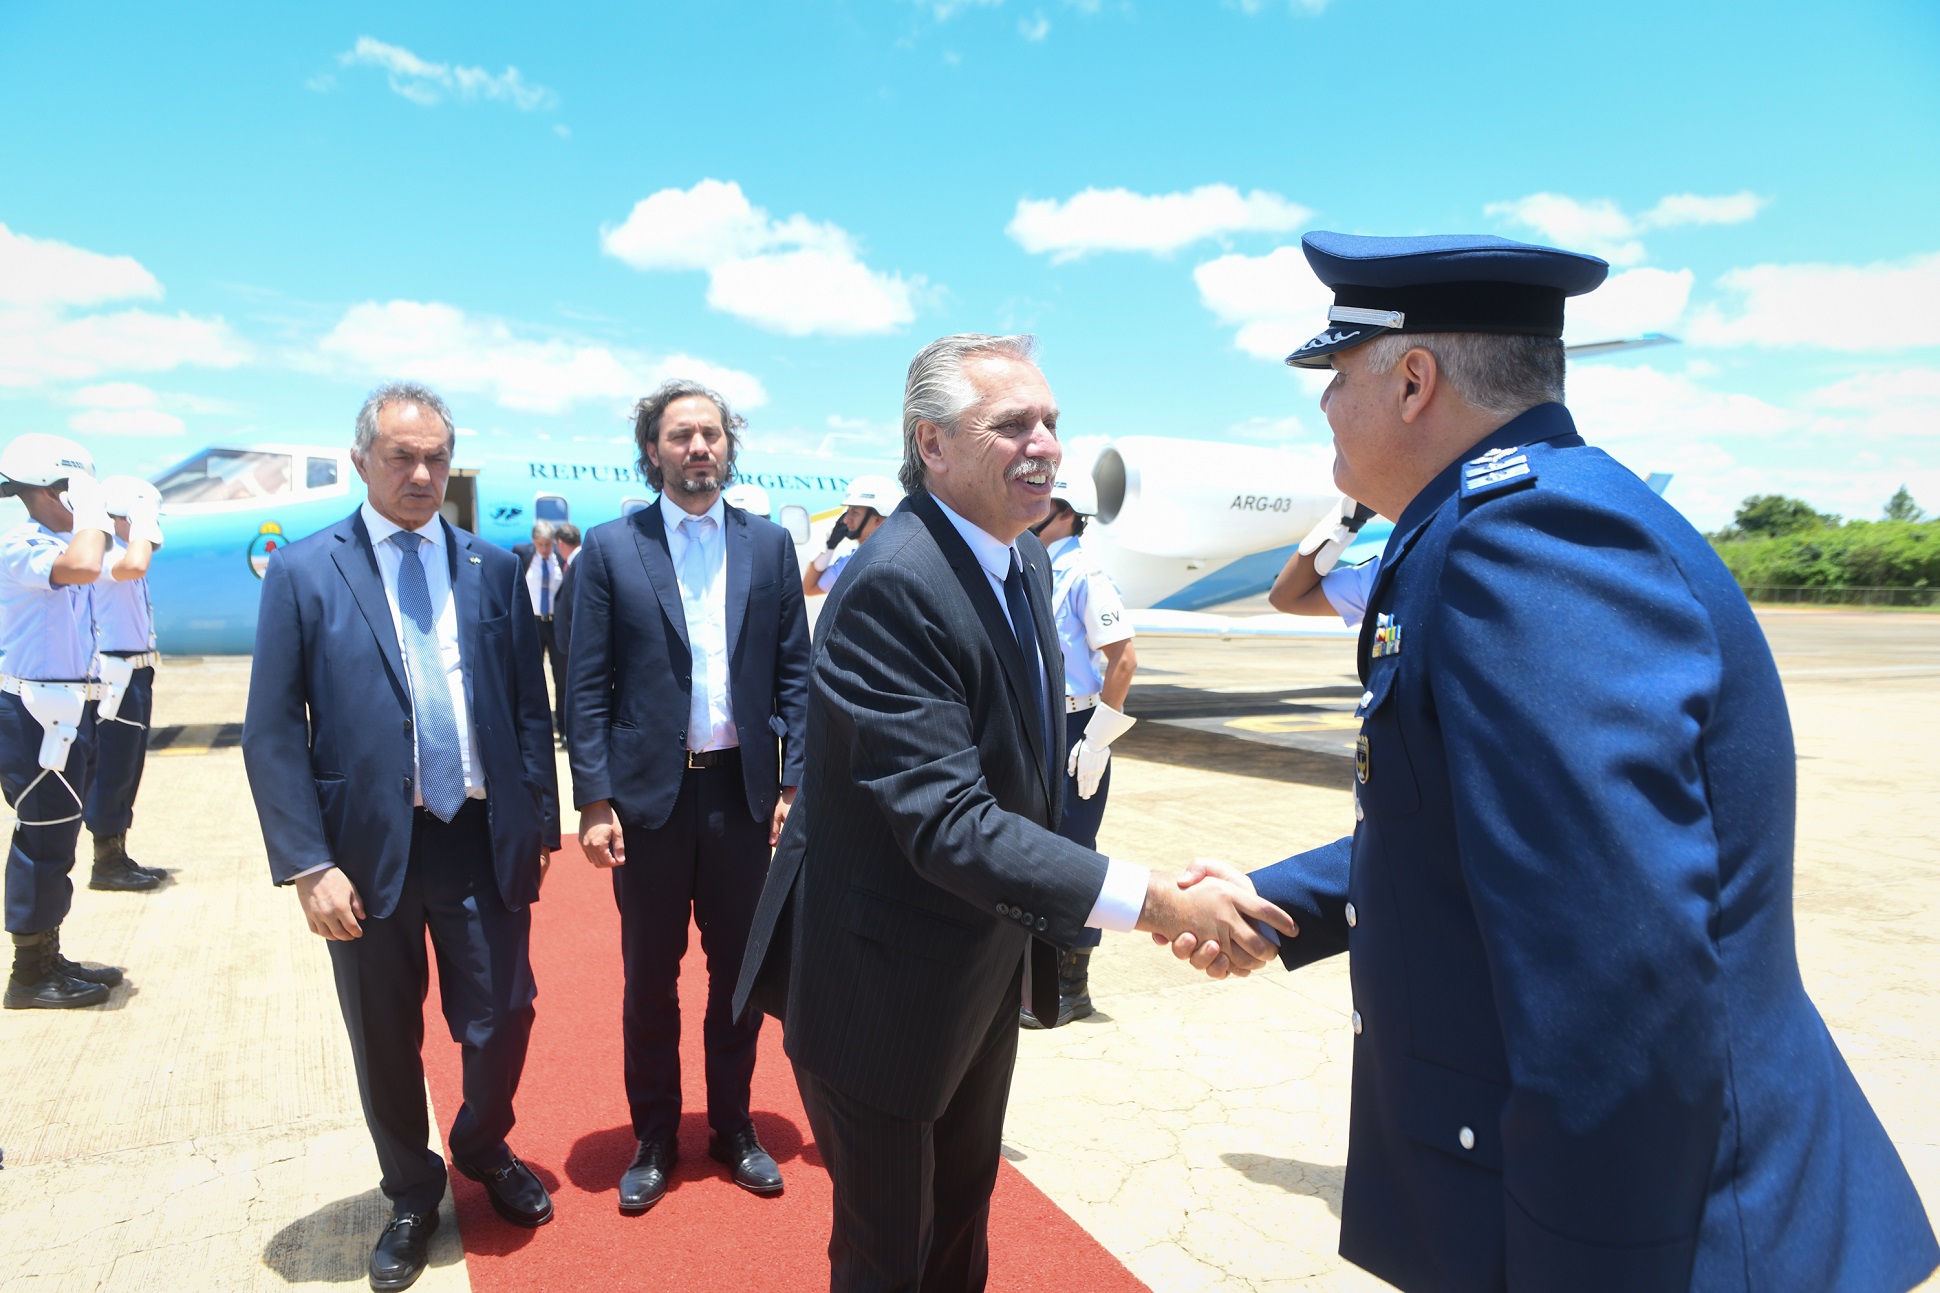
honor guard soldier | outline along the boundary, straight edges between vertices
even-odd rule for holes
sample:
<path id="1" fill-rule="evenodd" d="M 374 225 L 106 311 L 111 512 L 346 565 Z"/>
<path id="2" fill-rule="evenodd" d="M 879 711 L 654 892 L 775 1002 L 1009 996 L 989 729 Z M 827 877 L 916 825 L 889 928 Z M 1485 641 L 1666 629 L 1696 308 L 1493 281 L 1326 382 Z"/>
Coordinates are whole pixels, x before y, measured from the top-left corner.
<path id="1" fill-rule="evenodd" d="M 820 596 L 833 590 L 843 571 L 862 543 L 866 542 L 903 501 L 905 493 L 893 479 L 879 475 L 863 475 L 852 480 L 845 494 L 843 514 L 830 530 L 824 551 L 816 554 L 803 577 L 804 596 Z M 854 540 L 849 547 L 837 554 L 845 540 Z"/>
<path id="2" fill-rule="evenodd" d="M 1110 787 L 1110 745 L 1137 721 L 1122 712 L 1136 665 L 1134 632 L 1119 592 L 1082 538 L 1087 522 L 1097 511 L 1095 486 L 1088 476 L 1072 473 L 1054 482 L 1050 515 L 1033 528 L 1051 559 L 1052 610 L 1063 657 L 1064 709 L 1068 754 L 1058 835 L 1095 850 Z M 1101 940 L 1102 929 L 1086 928 L 1072 948 L 1059 951 L 1059 1026 L 1094 1013 L 1088 987 L 1088 959 Z M 1026 1005 L 1019 1010 L 1023 1027 L 1043 1027 Z"/>
<path id="3" fill-rule="evenodd" d="M 13 967 L 3 995 L 5 1008 L 70 1008 L 100 1004 L 123 976 L 119 969 L 86 967 L 61 955 L 59 929 L 72 904 L 71 870 L 92 774 L 96 703 L 105 688 L 89 678 L 94 650 L 89 587 L 99 578 L 111 526 L 89 454 L 72 440 L 32 432 L 15 438 L 0 454 L 0 494 L 19 498 L 29 518 L 0 537 L 0 779 L 16 817 L 5 873 L 5 919 L 14 947 Z"/>
<path id="4" fill-rule="evenodd" d="M 1364 618 L 1367 599 L 1381 566 L 1378 556 L 1356 565 L 1337 567 L 1338 558 L 1354 544 L 1364 524 L 1375 516 L 1372 509 L 1343 494 L 1336 507 L 1320 520 L 1298 546 L 1268 592 L 1268 603 L 1283 613 L 1314 616 L 1338 615 L 1347 627 L 1357 627 Z"/>
<path id="5" fill-rule="evenodd" d="M 95 842 L 90 888 L 100 890 L 150 890 L 160 885 L 165 873 L 138 866 L 126 852 L 126 840 L 145 765 L 147 735 L 153 707 L 153 679 L 158 661 L 147 573 L 154 553 L 163 545 L 159 519 L 161 495 L 154 485 L 135 476 L 114 476 L 101 481 L 104 502 L 114 528 L 100 578 L 91 590 L 96 655 L 94 676 L 110 690 L 98 703 L 93 785 L 83 818 Z"/>
<path id="6" fill-rule="evenodd" d="M 1792 909 L 1796 758 L 1779 672 L 1744 595 L 1703 536 L 1630 470 L 1580 438 L 1564 405 L 1563 301 L 1600 285 L 1608 267 L 1595 258 L 1483 236 L 1375 238 L 1313 232 L 1302 241 L 1310 265 L 1335 294 L 1328 327 L 1287 361 L 1335 371 L 1321 402 L 1334 433 L 1339 488 L 1396 521 L 1362 626 L 1354 835 L 1253 874 L 1258 893 L 1293 915 L 1300 931 L 1281 946 L 1288 968 L 1349 950 L 1354 1058 L 1350 1139 L 1341 1212 L 1341 1254 L 1403 1290 L 1740 1291 L 1908 1290 L 1934 1269 L 1940 1250 L 1907 1172 L 1800 981 Z"/>

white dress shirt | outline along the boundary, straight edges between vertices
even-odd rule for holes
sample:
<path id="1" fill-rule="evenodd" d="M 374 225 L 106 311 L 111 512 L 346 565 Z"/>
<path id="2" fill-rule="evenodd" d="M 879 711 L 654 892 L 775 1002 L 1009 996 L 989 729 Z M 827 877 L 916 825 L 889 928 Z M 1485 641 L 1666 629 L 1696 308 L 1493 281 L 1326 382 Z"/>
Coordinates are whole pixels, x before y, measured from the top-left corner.
<path id="1" fill-rule="evenodd" d="M 739 747 L 732 711 L 726 636 L 725 507 L 718 494 L 708 511 L 697 518 L 683 510 L 663 493 L 659 499 L 671 557 L 678 583 L 692 660 L 687 749 L 698 752 Z"/>
<path id="2" fill-rule="evenodd" d="M 428 540 L 418 548 L 435 616 L 443 667 L 457 724 L 460 760 L 468 799 L 486 798 L 485 780 L 474 755 L 476 737 L 465 693 L 456 607 L 452 592 L 445 530 L 437 516 L 414 532 Z M 402 654 L 404 641 L 398 595 L 398 581 L 403 551 L 391 538 L 403 528 L 379 515 L 366 501 L 360 510 L 371 539 Z M 419 727 L 414 722 L 414 805 L 422 805 L 416 750 Z"/>
<path id="3" fill-rule="evenodd" d="M 1150 869 L 1115 858 L 1107 858 L 1108 868 L 1103 884 L 1085 923 L 1089 927 L 1120 932 L 1132 932 L 1143 909 Z M 931 496 L 968 545 L 990 583 L 1007 624 L 1010 620 L 1003 585 L 1014 563 L 1021 569 L 1022 559 L 1014 545 L 1005 544 L 960 515 L 932 494 Z M 1043 663 L 1041 648 L 1038 659 Z"/>
<path id="4" fill-rule="evenodd" d="M 549 618 L 556 609 L 559 588 L 563 579 L 564 563 L 560 560 L 556 544 L 549 556 L 541 557 L 535 548 L 533 557 L 527 564 L 525 581 L 534 616 L 541 614 L 542 600 L 547 608 L 545 615 Z M 548 590 L 549 598 L 541 599 L 541 588 Z"/>

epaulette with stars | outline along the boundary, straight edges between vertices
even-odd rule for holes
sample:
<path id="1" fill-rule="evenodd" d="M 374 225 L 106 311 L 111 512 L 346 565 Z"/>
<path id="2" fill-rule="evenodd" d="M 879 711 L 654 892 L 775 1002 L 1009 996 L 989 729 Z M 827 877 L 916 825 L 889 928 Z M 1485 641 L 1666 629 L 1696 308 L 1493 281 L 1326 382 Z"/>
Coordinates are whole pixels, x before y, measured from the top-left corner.
<path id="1" fill-rule="evenodd" d="M 1463 465 L 1460 497 L 1464 500 L 1488 496 L 1532 484 L 1537 480 L 1537 474 L 1521 446 L 1492 449 Z"/>

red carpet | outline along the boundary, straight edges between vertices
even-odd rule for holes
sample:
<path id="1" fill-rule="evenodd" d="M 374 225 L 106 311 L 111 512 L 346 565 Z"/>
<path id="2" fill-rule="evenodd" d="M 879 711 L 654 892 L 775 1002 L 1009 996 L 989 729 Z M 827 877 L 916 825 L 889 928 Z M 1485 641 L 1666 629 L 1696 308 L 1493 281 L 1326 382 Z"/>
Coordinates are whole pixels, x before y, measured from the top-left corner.
<path id="1" fill-rule="evenodd" d="M 674 1183 L 663 1200 L 644 1217 L 624 1218 L 617 1210 L 617 1181 L 634 1150 L 622 1085 L 620 932 L 609 876 L 588 865 L 574 843 L 556 857 L 534 920 L 532 955 L 538 985 L 537 1020 L 518 1100 L 519 1122 L 509 1140 L 555 1196 L 555 1220 L 536 1231 L 517 1230 L 496 1218 L 480 1186 L 453 1173 L 452 1184 L 472 1287 L 480 1293 L 607 1289 L 808 1293 L 827 1289 L 831 1186 L 814 1146 L 774 1020 L 763 1031 L 751 1102 L 758 1133 L 788 1179 L 784 1195 L 764 1200 L 737 1189 L 707 1154 L 700 1029 L 706 977 L 697 931 L 681 971 L 685 1103 Z M 991 1221 L 991 1289 L 1067 1293 L 1134 1293 L 1146 1287 L 1007 1162 L 1001 1165 Z M 426 1005 L 426 1063 L 434 1108 L 445 1127 L 461 1101 L 459 1053 L 442 1021 L 435 982 Z"/>

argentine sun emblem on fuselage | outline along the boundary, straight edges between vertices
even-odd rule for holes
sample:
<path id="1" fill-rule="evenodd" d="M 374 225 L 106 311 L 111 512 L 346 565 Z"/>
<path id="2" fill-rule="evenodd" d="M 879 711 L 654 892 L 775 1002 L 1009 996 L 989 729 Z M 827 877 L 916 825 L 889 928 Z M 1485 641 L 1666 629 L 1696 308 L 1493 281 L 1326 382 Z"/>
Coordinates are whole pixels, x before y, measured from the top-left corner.
<path id="1" fill-rule="evenodd" d="M 270 555 L 284 544 L 285 540 L 280 523 L 266 520 L 260 527 L 259 532 L 250 543 L 247 554 L 250 567 L 257 578 L 262 579 L 265 575 Z"/>

